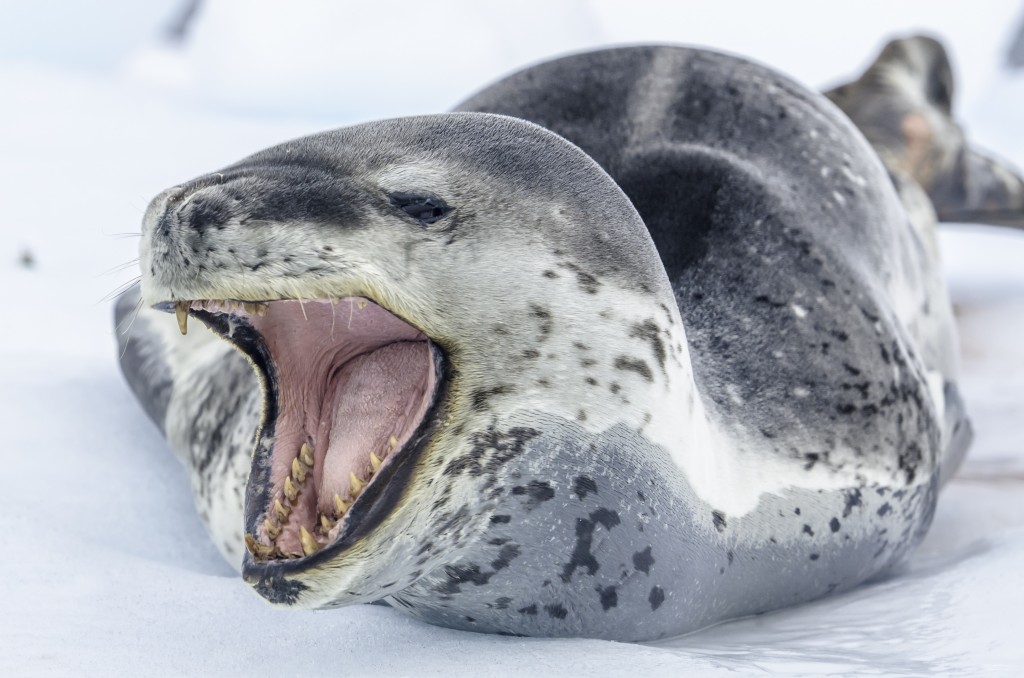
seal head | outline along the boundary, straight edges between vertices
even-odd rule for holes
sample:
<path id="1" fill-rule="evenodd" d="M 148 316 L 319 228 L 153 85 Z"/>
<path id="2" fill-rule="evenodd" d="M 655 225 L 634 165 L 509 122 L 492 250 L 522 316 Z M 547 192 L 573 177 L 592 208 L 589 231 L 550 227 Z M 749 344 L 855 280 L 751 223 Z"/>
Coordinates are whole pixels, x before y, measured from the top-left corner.
<path id="1" fill-rule="evenodd" d="M 496 495 L 458 496 L 455 467 L 481 447 L 481 436 L 502 435 L 519 447 L 532 438 L 557 435 L 560 418 L 605 420 L 619 406 L 606 392 L 549 366 L 574 344 L 594 343 L 589 360 L 626 363 L 622 382 L 645 386 L 613 420 L 657 429 L 648 411 L 655 402 L 670 397 L 668 364 L 678 371 L 684 350 L 671 290 L 642 221 L 615 183 L 584 153 L 548 131 L 515 119 L 470 113 L 377 122 L 289 142 L 157 196 L 147 214 L 142 255 L 145 302 L 196 317 L 243 352 L 258 373 L 265 400 L 246 497 L 246 578 L 271 601 L 318 606 L 373 600 L 402 589 L 452 557 L 485 530 L 498 505 Z M 613 318 L 633 352 L 618 357 L 592 341 L 595 328 L 609 325 Z M 545 411 L 552 430 L 509 423 L 525 408 Z M 643 317 L 636 296 L 661 299 L 656 322 Z M 631 357 L 656 343 L 660 362 Z M 661 445 L 676 445 L 682 437 L 662 433 Z M 529 249 L 531 257 L 494 255 Z"/>

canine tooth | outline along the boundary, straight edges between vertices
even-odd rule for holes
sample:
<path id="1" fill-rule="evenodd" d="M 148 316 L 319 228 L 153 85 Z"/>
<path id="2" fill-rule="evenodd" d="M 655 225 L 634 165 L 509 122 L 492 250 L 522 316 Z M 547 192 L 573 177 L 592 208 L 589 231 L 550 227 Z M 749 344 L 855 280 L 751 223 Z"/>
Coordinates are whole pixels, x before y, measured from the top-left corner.
<path id="1" fill-rule="evenodd" d="M 334 527 L 335 523 L 322 514 L 320 517 L 320 524 L 323 530 L 323 532 L 327 533 Z"/>
<path id="2" fill-rule="evenodd" d="M 351 488 L 350 493 L 354 498 L 360 493 L 365 485 L 365 483 L 358 478 L 353 472 L 350 472 L 350 486 Z"/>
<path id="3" fill-rule="evenodd" d="M 377 455 L 371 451 L 370 454 L 370 462 L 374 473 L 378 471 L 382 463 L 381 459 L 377 457 Z"/>
<path id="4" fill-rule="evenodd" d="M 259 316 L 266 316 L 268 312 L 269 308 L 267 304 L 263 303 L 256 303 L 255 313 Z"/>
<path id="5" fill-rule="evenodd" d="M 392 450 L 396 449 L 398 446 L 398 439 L 393 435 L 389 437 L 389 446 L 390 444 Z"/>
<path id="6" fill-rule="evenodd" d="M 294 503 L 299 493 L 299 488 L 293 484 L 290 477 L 286 477 L 284 485 L 284 492 L 289 501 Z"/>
<path id="7" fill-rule="evenodd" d="M 304 555 L 309 556 L 314 554 L 319 551 L 322 547 L 312 535 L 304 526 L 300 526 L 300 539 Z"/>
<path id="8" fill-rule="evenodd" d="M 264 528 L 268 534 L 271 538 L 276 540 L 279 535 L 281 531 L 281 527 L 275 524 L 268 518 L 266 518 L 263 524 Z"/>
<path id="9" fill-rule="evenodd" d="M 188 311 L 190 306 L 190 302 L 179 301 L 175 305 L 175 313 L 179 329 L 182 335 L 187 335 L 188 326 Z"/>
<path id="10" fill-rule="evenodd" d="M 283 520 L 287 519 L 290 513 L 290 509 L 281 503 L 279 499 L 275 499 L 274 506 L 274 510 L 277 515 Z"/>
<path id="11" fill-rule="evenodd" d="M 303 443 L 302 448 L 301 446 L 299 457 L 303 463 L 310 467 L 314 467 L 314 458 L 312 450 L 308 443 Z"/>
<path id="12" fill-rule="evenodd" d="M 291 473 L 292 471 L 292 477 L 300 484 L 304 482 L 308 474 L 307 468 L 298 458 L 294 458 L 292 462 Z"/>
<path id="13" fill-rule="evenodd" d="M 367 300 L 360 300 L 356 302 L 356 304 L 359 310 L 361 310 L 365 308 L 367 304 Z"/>
<path id="14" fill-rule="evenodd" d="M 275 551 L 275 547 L 263 544 L 257 541 L 252 535 L 247 533 L 245 536 L 245 543 L 247 548 L 253 556 L 260 558 L 266 558 L 272 555 Z"/>
<path id="15" fill-rule="evenodd" d="M 341 499 L 340 495 L 336 494 L 334 496 L 334 504 L 336 509 L 337 515 L 339 518 L 344 515 L 347 511 L 349 507 L 349 503 L 347 503 Z"/>

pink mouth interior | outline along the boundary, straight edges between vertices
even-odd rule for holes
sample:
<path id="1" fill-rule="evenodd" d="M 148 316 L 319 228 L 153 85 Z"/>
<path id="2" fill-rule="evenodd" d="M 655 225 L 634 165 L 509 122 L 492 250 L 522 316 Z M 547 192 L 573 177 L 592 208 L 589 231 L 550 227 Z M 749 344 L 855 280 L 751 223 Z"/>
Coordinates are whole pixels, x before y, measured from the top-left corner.
<path id="1" fill-rule="evenodd" d="M 271 499 L 258 531 L 256 556 L 263 559 L 302 557 L 338 537 L 347 508 L 339 509 L 339 499 L 346 507 L 362 492 L 358 484 L 372 482 L 374 475 L 371 452 L 384 464 L 409 440 L 428 410 L 436 378 L 431 350 L 424 334 L 374 303 L 362 298 L 345 298 L 338 301 L 277 301 L 267 303 L 265 315 L 246 314 L 247 320 L 262 335 L 274 363 L 278 394 L 278 417 L 275 424 L 271 469 Z M 300 452 L 304 443 L 311 447 L 312 466 L 303 463 Z M 275 499 L 286 509 L 287 517 L 275 509 Z M 304 545 L 300 527 L 309 532 Z"/>

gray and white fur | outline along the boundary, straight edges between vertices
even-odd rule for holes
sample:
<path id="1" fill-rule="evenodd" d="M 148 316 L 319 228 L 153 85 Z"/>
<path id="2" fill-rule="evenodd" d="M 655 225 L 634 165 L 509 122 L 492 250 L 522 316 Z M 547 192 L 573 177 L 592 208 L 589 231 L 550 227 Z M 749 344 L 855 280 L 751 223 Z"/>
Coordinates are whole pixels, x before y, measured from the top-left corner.
<path id="1" fill-rule="evenodd" d="M 957 388 L 957 337 L 927 223 L 911 221 L 879 156 L 842 113 L 822 97 L 763 67 L 712 52 L 674 47 L 631 47 L 576 55 L 530 68 L 485 89 L 451 114 L 370 123 L 291 141 L 157 196 L 144 219 L 142 310 L 121 360 L 130 385 L 191 472 L 198 508 L 221 549 L 262 595 L 275 604 L 323 608 L 381 599 L 433 624 L 493 633 L 645 640 L 683 633 L 729 618 L 772 610 L 850 588 L 899 564 L 928 530 L 940 486 L 961 460 L 971 434 Z M 244 487 L 263 397 L 247 363 L 223 341 L 177 336 L 173 321 L 148 306 L 172 299 L 335 298 L 359 294 L 381 301 L 443 348 L 454 368 L 444 409 L 398 503 L 372 532 L 305 572 L 256 576 L 242 545 Z M 403 223 L 382 195 L 414 189 L 440 195 L 456 208 L 451 218 L 427 229 Z M 118 301 L 119 320 L 141 300 L 135 289 Z"/>

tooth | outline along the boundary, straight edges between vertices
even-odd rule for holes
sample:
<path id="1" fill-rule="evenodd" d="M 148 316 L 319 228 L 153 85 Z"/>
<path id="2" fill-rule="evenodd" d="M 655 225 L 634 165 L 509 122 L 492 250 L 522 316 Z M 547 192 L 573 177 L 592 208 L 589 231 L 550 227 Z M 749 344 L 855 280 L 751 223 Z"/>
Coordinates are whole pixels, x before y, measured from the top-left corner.
<path id="1" fill-rule="evenodd" d="M 175 312 L 179 329 L 182 335 L 187 335 L 188 313 L 190 302 L 178 301 L 175 306 Z"/>
<path id="2" fill-rule="evenodd" d="M 266 316 L 268 312 L 269 308 L 267 304 L 263 303 L 257 303 L 255 311 L 256 315 L 261 316 Z"/>
<path id="3" fill-rule="evenodd" d="M 312 450 L 308 443 L 303 443 L 302 448 L 301 446 L 299 457 L 303 463 L 310 467 L 314 467 L 314 458 Z"/>
<path id="4" fill-rule="evenodd" d="M 300 539 L 304 555 L 309 556 L 314 554 L 319 551 L 322 547 L 304 526 L 300 526 Z"/>
<path id="5" fill-rule="evenodd" d="M 349 507 L 349 503 L 347 503 L 341 499 L 340 495 L 336 494 L 334 496 L 334 503 L 336 510 L 336 512 L 339 518 L 344 515 L 347 511 Z"/>
<path id="6" fill-rule="evenodd" d="M 271 522 L 269 518 L 265 519 L 263 524 L 264 528 L 268 534 L 272 538 L 270 539 L 276 540 L 279 535 L 281 531 L 281 527 Z"/>
<path id="7" fill-rule="evenodd" d="M 367 300 L 360 300 L 356 302 L 357 307 L 361 310 L 365 308 L 367 304 Z"/>
<path id="8" fill-rule="evenodd" d="M 281 520 L 285 520 L 289 517 L 290 509 L 282 504 L 279 499 L 275 499 L 274 506 L 275 513 L 278 515 Z"/>
<path id="9" fill-rule="evenodd" d="M 396 449 L 398 446 L 398 439 L 393 435 L 389 437 L 389 446 L 390 444 L 392 450 Z"/>
<path id="10" fill-rule="evenodd" d="M 320 517 L 320 522 L 323 532 L 327 533 L 334 527 L 335 523 L 322 514 Z"/>
<path id="11" fill-rule="evenodd" d="M 290 477 L 286 477 L 284 485 L 284 492 L 286 496 L 290 501 L 294 503 L 299 493 L 299 488 L 293 484 Z"/>
<path id="12" fill-rule="evenodd" d="M 370 460 L 373 472 L 377 472 L 379 469 L 382 463 L 381 459 L 377 457 L 377 455 L 371 451 L 370 454 Z"/>
<path id="13" fill-rule="evenodd" d="M 263 544 L 257 541 L 252 535 L 247 533 L 245 536 L 245 542 L 247 548 L 253 556 L 260 558 L 269 558 L 275 551 L 275 547 Z"/>
<path id="14" fill-rule="evenodd" d="M 355 476 L 354 472 L 350 472 L 350 486 L 351 488 L 350 493 L 354 498 L 360 493 L 365 485 L 365 483 Z"/>
<path id="15" fill-rule="evenodd" d="M 292 462 L 292 476 L 300 484 L 304 482 L 308 473 L 307 469 L 298 458 L 294 458 Z"/>

